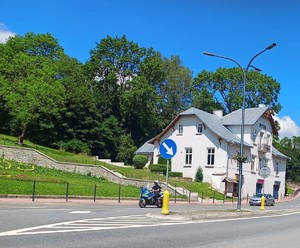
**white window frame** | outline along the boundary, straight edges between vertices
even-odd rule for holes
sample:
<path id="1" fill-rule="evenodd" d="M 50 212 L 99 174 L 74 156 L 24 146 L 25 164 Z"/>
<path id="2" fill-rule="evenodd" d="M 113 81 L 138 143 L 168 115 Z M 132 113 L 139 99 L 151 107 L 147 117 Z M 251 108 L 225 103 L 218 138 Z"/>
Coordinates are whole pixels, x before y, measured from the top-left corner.
<path id="1" fill-rule="evenodd" d="M 214 166 L 215 162 L 215 148 L 213 147 L 208 147 L 207 150 L 207 165 L 210 166 Z"/>
<path id="2" fill-rule="evenodd" d="M 251 163 L 251 171 L 255 171 L 255 156 L 252 156 Z"/>
<path id="3" fill-rule="evenodd" d="M 203 123 L 197 123 L 197 127 L 196 125 L 197 129 L 197 134 L 202 134 L 203 132 Z"/>
<path id="4" fill-rule="evenodd" d="M 183 133 L 183 124 L 178 124 L 178 134 L 182 135 Z"/>
<path id="5" fill-rule="evenodd" d="M 186 147 L 185 150 L 185 166 L 191 166 L 192 164 L 192 147 Z"/>

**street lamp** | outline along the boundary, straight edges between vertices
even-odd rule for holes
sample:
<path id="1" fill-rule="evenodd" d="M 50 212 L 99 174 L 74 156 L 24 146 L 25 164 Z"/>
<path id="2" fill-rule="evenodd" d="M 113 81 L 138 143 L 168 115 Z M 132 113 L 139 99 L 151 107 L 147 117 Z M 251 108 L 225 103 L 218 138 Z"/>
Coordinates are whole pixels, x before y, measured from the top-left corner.
<path id="1" fill-rule="evenodd" d="M 233 62 L 238 65 L 238 67 L 242 70 L 243 74 L 243 92 L 242 111 L 241 132 L 240 157 L 243 158 L 244 137 L 245 116 L 245 94 L 246 84 L 247 74 L 250 67 L 254 68 L 257 72 L 261 70 L 257 68 L 251 65 L 251 64 L 256 57 L 268 50 L 270 50 L 276 46 L 276 42 L 267 47 L 262 51 L 256 54 L 249 62 L 246 68 L 245 69 L 235 60 L 229 57 L 222 56 L 212 53 L 208 52 L 204 52 L 204 55 L 221 58 L 224 59 L 229 60 Z M 238 162 L 239 162 L 239 171 L 238 192 L 238 197 L 237 210 L 241 210 L 242 182 L 242 174 L 243 168 L 242 170 L 243 162 L 241 158 Z"/>

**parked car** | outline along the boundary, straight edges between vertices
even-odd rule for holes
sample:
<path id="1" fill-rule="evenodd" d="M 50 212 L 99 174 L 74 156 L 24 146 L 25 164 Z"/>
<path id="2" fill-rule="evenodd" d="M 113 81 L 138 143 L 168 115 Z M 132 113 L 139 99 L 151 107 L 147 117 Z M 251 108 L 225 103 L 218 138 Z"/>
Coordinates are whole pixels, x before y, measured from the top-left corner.
<path id="1" fill-rule="evenodd" d="M 258 193 L 260 194 L 257 194 L 250 198 L 249 203 L 251 206 L 254 205 L 261 205 L 261 199 L 263 195 L 264 195 L 265 199 L 265 206 L 269 206 L 267 205 L 273 206 L 275 205 L 275 201 L 274 197 L 270 194 L 265 194 Z"/>

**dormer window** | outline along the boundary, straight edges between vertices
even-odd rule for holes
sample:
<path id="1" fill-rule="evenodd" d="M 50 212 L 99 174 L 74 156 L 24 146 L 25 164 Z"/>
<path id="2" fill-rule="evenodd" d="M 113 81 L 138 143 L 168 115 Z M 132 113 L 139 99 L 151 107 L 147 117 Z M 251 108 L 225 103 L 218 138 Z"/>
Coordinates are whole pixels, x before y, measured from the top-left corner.
<path id="1" fill-rule="evenodd" d="M 261 123 L 260 122 L 259 126 L 262 130 L 266 130 L 266 125 L 265 125 Z"/>
<path id="2" fill-rule="evenodd" d="M 202 134 L 203 130 L 203 124 L 201 123 L 197 123 L 197 134 Z"/>

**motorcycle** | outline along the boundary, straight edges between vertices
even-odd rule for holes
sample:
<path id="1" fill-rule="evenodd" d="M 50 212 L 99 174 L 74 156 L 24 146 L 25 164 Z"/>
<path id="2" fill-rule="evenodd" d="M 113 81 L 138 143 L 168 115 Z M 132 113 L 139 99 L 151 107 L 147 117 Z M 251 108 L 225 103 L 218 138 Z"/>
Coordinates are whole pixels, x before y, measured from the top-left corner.
<path id="1" fill-rule="evenodd" d="M 155 197 L 155 193 L 150 190 L 146 187 L 142 187 L 144 188 L 141 188 L 140 195 L 139 205 L 141 208 L 145 208 L 147 204 L 148 205 L 155 205 L 159 208 L 162 208 L 163 200 L 163 194 L 162 192 L 157 195 L 157 200 L 155 200 L 154 195 Z"/>

